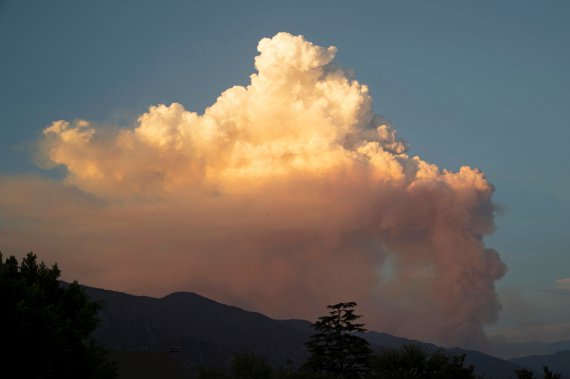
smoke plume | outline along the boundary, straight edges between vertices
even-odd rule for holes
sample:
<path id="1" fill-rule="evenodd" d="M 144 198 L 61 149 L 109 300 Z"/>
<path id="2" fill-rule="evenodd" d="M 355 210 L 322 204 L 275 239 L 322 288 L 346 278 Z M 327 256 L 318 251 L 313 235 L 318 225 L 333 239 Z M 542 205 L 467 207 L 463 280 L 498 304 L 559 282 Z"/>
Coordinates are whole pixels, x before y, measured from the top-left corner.
<path id="1" fill-rule="evenodd" d="M 369 328 L 446 344 L 472 344 L 484 341 L 483 326 L 494 321 L 501 308 L 493 285 L 507 270 L 495 250 L 485 248 L 483 237 L 494 231 L 493 187 L 479 170 L 465 166 L 453 173 L 408 154 L 408 146 L 385 119 L 373 113 L 369 89 L 333 63 L 336 47 L 322 48 L 298 36 L 281 33 L 261 40 L 250 85 L 230 87 L 201 115 L 177 103 L 152 106 L 129 128 L 104 128 L 84 120 L 56 121 L 44 130 L 39 147 L 44 166 L 66 168 L 64 183 L 31 177 L 3 178 L 0 187 L 0 221 L 5 222 L 4 233 L 9 249 L 33 249 L 59 262 L 63 269 L 89 284 L 147 294 L 161 294 L 175 290 L 190 290 L 262 311 L 276 317 L 317 317 L 327 304 L 355 299 Z"/>

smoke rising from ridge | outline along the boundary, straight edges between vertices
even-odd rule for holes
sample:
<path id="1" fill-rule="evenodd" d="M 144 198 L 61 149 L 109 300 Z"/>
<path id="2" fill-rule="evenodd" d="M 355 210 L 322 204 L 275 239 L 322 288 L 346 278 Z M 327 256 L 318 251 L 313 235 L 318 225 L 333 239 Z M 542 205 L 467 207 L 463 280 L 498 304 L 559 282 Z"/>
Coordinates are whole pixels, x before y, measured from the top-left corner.
<path id="1" fill-rule="evenodd" d="M 330 303 L 356 299 L 369 327 L 446 344 L 483 342 L 483 325 L 493 322 L 501 308 L 493 285 L 507 270 L 495 251 L 484 246 L 483 237 L 494 231 L 493 187 L 479 170 L 465 166 L 457 172 L 442 169 L 408 153 L 408 146 L 387 121 L 374 113 L 368 89 L 334 64 L 335 47 L 317 47 L 300 36 L 283 33 L 260 40 L 250 85 L 230 87 L 201 115 L 176 104 L 151 106 L 132 127 L 105 131 L 85 120 L 54 122 L 44 130 L 39 146 L 44 165 L 66 167 L 65 184 L 32 178 L 4 178 L 0 187 L 0 208 L 6 220 L 25 220 L 6 230 L 10 248 L 24 248 L 30 239 L 62 263 L 101 286 L 138 292 L 153 291 L 193 290 L 223 301 L 239 301 L 276 317 L 315 317 Z M 24 191 L 33 205 L 18 200 Z"/>

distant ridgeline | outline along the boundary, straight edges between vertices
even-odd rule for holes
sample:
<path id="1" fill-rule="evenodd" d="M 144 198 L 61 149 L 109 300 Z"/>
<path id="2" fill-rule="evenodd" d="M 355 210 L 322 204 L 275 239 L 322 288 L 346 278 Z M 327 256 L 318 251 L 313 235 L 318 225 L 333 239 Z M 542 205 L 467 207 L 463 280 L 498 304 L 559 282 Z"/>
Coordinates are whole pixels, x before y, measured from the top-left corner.
<path id="1" fill-rule="evenodd" d="M 172 378 L 186 370 L 184 375 L 196 375 L 201 367 L 212 367 L 227 371 L 231 369 L 232 358 L 240 353 L 249 352 L 262 359 L 274 368 L 299 368 L 308 356 L 304 345 L 314 333 L 311 322 L 303 320 L 274 320 L 262 314 L 219 303 L 194 293 L 182 292 L 171 294 L 160 299 L 143 296 L 135 296 L 118 292 L 87 287 L 83 287 L 92 298 L 103 300 L 104 306 L 100 314 L 102 321 L 94 335 L 97 341 L 113 351 L 113 357 L 124 367 L 140 367 L 142 372 L 130 370 L 130 374 L 142 379 L 153 371 L 153 367 L 165 365 L 165 370 L 172 373 Z M 497 379 L 516 378 L 514 371 L 526 367 L 542 373 L 542 364 L 548 365 L 552 370 L 566 374 L 561 378 L 570 378 L 570 366 L 562 369 L 559 363 L 545 358 L 540 365 L 522 358 L 508 361 L 478 352 L 456 348 L 443 350 L 452 355 L 466 354 L 465 365 L 474 365 L 475 374 Z M 376 332 L 367 332 L 362 335 L 376 351 L 385 348 L 401 348 L 408 345 L 419 346 L 429 351 L 435 351 L 441 349 L 435 345 Z M 145 371 L 141 368 L 151 365 Z M 541 373 L 537 378 L 543 378 Z"/>

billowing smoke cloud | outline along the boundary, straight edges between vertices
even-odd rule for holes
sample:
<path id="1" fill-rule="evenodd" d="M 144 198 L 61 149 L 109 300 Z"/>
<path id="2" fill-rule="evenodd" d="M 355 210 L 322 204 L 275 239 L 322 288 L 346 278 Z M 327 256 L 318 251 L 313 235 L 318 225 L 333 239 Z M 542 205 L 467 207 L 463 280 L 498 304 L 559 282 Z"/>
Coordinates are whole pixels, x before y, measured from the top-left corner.
<path id="1" fill-rule="evenodd" d="M 44 130 L 39 149 L 46 165 L 66 167 L 65 184 L 31 178 L 4 178 L 0 193 L 0 209 L 11 226 L 4 229 L 10 249 L 34 247 L 49 254 L 82 280 L 105 287 L 144 293 L 163 293 L 174 290 L 194 290 L 221 300 L 249 306 L 277 317 L 314 317 L 322 313 L 326 304 L 349 300 L 358 301 L 368 327 L 447 344 L 482 342 L 482 326 L 495 320 L 500 307 L 493 284 L 506 270 L 496 251 L 484 247 L 483 237 L 493 231 L 493 188 L 479 170 L 464 166 L 457 172 L 443 170 L 407 153 L 408 147 L 388 122 L 373 113 L 369 89 L 334 64 L 335 49 L 316 46 L 299 36 L 281 33 L 261 40 L 250 85 L 230 87 L 201 115 L 176 104 L 151 106 L 132 128 L 103 128 L 86 121 L 56 121 Z"/>

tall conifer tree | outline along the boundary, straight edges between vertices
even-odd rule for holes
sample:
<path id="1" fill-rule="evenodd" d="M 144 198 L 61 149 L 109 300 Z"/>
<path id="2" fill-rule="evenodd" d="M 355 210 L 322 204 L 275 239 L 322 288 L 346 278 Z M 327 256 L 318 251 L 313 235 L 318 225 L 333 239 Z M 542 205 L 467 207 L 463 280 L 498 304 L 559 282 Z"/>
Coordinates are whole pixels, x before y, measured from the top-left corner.
<path id="1" fill-rule="evenodd" d="M 354 314 L 355 302 L 348 302 L 328 305 L 329 315 L 321 317 L 312 325 L 316 332 L 306 344 L 310 355 L 304 367 L 310 371 L 345 378 L 363 378 L 370 368 L 370 361 L 372 352 L 367 341 L 355 334 L 365 332 L 364 324 L 354 322 L 362 316 Z"/>

